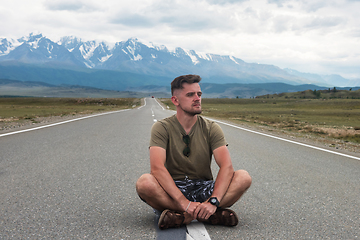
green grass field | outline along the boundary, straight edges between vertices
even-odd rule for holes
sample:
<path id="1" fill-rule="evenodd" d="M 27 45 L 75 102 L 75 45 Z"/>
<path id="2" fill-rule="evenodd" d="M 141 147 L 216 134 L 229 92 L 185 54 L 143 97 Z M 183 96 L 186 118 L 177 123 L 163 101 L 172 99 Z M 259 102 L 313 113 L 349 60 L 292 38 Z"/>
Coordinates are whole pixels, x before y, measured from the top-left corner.
<path id="1" fill-rule="evenodd" d="M 89 98 L 89 99 L 84 98 L 80 99 L 72 98 L 0 98 L 0 121 L 19 121 L 25 119 L 34 119 L 39 117 L 59 116 L 81 114 L 89 114 L 104 111 L 111 111 L 139 106 L 141 102 L 141 100 L 137 98 L 130 98 L 98 99 Z"/>
<path id="2" fill-rule="evenodd" d="M 360 99 L 273 99 L 202 99 L 202 103 L 203 115 L 242 123 L 266 126 L 290 132 L 295 132 L 309 134 L 326 135 L 330 137 L 358 143 L 360 143 Z M 169 99 L 162 99 L 165 104 L 172 108 L 174 107 Z"/>

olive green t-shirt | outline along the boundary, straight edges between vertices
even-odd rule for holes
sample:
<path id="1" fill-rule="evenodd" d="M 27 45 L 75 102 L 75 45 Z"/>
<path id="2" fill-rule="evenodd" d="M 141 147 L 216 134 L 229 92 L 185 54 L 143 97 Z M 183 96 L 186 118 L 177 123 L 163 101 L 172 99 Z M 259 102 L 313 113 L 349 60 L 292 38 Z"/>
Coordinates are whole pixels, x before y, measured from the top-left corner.
<path id="1" fill-rule="evenodd" d="M 187 134 L 174 114 L 173 116 L 159 121 L 154 124 L 151 130 L 150 146 L 157 146 L 166 149 L 166 161 L 165 166 L 174 180 L 182 180 L 186 178 L 195 179 L 212 180 L 213 178 L 211 170 L 211 162 L 213 150 L 226 144 L 223 132 L 219 125 L 212 121 L 205 119 L 201 116 L 197 116 L 197 120 L 189 133 L 190 139 L 190 154 L 188 158 L 182 153 L 186 145 L 183 140 L 183 136 Z"/>

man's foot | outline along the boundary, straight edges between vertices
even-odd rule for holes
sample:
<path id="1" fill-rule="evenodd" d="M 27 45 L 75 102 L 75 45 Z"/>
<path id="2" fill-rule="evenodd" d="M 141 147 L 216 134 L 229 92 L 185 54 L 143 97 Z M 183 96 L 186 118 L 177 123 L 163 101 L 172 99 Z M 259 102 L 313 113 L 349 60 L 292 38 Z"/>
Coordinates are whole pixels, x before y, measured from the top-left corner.
<path id="1" fill-rule="evenodd" d="M 213 215 L 209 217 L 209 219 L 204 222 L 206 222 L 215 225 L 234 226 L 236 226 L 238 223 L 238 218 L 235 212 L 229 209 L 222 209 L 220 208 L 216 210 L 216 211 Z"/>
<path id="2" fill-rule="evenodd" d="M 181 213 L 167 209 L 161 213 L 158 224 L 158 227 L 162 230 L 169 228 L 172 228 L 181 227 L 184 223 L 185 218 L 184 213 Z"/>

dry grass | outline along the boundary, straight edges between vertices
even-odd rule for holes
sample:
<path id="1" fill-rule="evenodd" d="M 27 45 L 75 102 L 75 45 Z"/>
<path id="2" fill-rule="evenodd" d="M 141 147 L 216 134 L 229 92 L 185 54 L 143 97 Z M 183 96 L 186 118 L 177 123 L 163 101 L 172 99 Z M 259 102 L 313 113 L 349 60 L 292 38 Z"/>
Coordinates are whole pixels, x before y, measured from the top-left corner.
<path id="1" fill-rule="evenodd" d="M 29 124 L 29 123 L 36 123 L 47 120 L 44 118 L 65 117 L 87 114 L 91 114 L 104 111 L 112 111 L 139 106 L 141 102 L 140 99 L 134 98 L 95 99 L 91 98 L 34 98 L 0 98 L 0 130 L 4 130 Z"/>

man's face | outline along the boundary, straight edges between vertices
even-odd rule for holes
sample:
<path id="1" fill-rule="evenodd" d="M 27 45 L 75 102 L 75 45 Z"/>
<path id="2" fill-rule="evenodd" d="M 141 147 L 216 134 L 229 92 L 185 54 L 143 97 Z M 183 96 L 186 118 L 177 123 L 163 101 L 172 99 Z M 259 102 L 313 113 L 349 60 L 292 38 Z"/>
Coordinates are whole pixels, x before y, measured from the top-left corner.
<path id="1" fill-rule="evenodd" d="M 184 89 L 179 89 L 175 90 L 174 95 L 172 98 L 174 104 L 186 113 L 190 115 L 194 115 L 199 114 L 202 112 L 201 107 L 201 96 L 202 94 L 200 86 L 198 83 L 189 84 L 187 83 L 182 84 L 183 88 Z"/>

